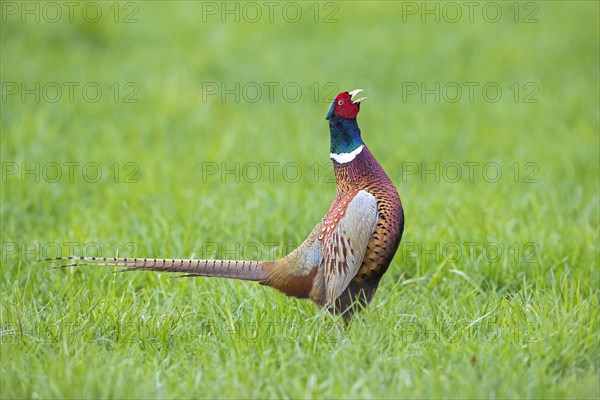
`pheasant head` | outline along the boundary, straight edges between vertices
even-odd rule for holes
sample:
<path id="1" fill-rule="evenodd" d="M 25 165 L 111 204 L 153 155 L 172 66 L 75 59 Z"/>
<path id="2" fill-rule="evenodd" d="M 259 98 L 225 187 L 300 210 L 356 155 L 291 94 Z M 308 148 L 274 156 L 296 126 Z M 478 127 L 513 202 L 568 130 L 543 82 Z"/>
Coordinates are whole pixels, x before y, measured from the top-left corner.
<path id="1" fill-rule="evenodd" d="M 350 92 L 343 92 L 339 94 L 332 103 L 329 109 L 326 119 L 331 120 L 332 118 L 355 119 L 360 109 L 360 102 L 367 98 L 364 97 L 354 100 L 354 96 L 363 91 L 362 89 L 357 89 Z"/>
<path id="2" fill-rule="evenodd" d="M 357 154 L 361 152 L 364 147 L 364 143 L 361 138 L 360 131 L 356 119 L 356 117 L 360 109 L 360 104 L 365 98 L 354 99 L 355 96 L 363 90 L 361 88 L 350 92 L 343 92 L 338 95 L 332 103 L 326 118 L 329 122 L 331 138 L 330 155 L 331 159 L 340 164 L 344 164 L 353 160 Z"/>

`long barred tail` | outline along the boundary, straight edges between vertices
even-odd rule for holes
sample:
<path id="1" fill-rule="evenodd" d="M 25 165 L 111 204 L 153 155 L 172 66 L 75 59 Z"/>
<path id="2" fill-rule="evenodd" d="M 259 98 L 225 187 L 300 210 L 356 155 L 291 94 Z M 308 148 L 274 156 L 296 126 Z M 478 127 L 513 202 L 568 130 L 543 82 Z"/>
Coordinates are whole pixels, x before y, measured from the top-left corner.
<path id="1" fill-rule="evenodd" d="M 181 273 L 185 276 L 195 276 L 218 277 L 254 281 L 264 281 L 268 279 L 267 274 L 263 267 L 263 263 L 256 261 L 224 260 L 165 259 L 141 258 L 118 258 L 96 257 L 69 257 L 48 258 L 43 261 L 62 261 L 67 263 L 56 268 L 88 265 L 101 266 L 111 266 L 122 267 L 126 270 L 144 270 L 162 272 L 174 272 Z"/>

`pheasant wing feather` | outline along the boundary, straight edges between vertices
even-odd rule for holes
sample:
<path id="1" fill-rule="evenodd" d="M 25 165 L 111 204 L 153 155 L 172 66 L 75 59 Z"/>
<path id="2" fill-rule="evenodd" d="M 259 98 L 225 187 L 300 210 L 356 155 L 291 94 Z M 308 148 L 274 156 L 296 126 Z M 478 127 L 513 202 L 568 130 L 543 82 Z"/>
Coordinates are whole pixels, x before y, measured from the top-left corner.
<path id="1" fill-rule="evenodd" d="M 376 198 L 366 190 L 360 190 L 348 204 L 344 217 L 340 219 L 334 229 L 325 239 L 323 245 L 323 268 L 325 288 L 325 301 L 328 306 L 332 306 L 336 300 L 347 287 L 358 271 L 362 263 L 367 246 L 375 230 L 378 217 Z"/>

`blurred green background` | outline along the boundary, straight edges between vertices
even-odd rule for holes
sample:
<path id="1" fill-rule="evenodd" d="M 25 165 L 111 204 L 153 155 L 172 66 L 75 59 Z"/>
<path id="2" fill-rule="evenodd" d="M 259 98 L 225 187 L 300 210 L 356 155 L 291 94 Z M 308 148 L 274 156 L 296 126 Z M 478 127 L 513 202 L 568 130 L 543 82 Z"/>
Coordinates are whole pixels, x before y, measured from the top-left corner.
<path id="1" fill-rule="evenodd" d="M 549 397 L 598 398 L 598 384 L 599 190 L 599 4 L 590 1 L 508 2 L 210 2 L 176 1 L 37 2 L 1 1 L 1 190 L 2 276 L 0 280 L 1 390 L 2 398 L 109 397 Z M 336 193 L 329 164 L 329 135 L 325 115 L 335 93 L 358 88 L 366 89 L 359 122 L 366 143 L 397 186 L 405 208 L 406 228 L 401 246 L 370 307 L 343 333 L 328 329 L 338 323 L 305 301 L 289 299 L 258 285 L 212 279 L 173 280 L 147 273 L 117 275 L 94 269 L 52 270 L 34 261 L 41 257 L 100 249 L 102 254 L 156 257 L 264 258 L 285 254 L 289 244 L 300 243 L 326 211 Z M 273 321 L 299 336 L 291 341 L 265 334 Z M 461 326 L 459 338 L 443 336 L 439 326 Z M 250 326 L 258 338 L 250 340 L 242 332 Z"/>

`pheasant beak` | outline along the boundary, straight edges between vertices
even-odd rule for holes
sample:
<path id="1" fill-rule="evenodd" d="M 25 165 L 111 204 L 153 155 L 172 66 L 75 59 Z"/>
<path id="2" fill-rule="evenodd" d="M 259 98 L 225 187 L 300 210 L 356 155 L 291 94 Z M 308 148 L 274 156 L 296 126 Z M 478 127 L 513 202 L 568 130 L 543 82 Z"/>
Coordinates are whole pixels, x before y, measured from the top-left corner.
<path id="1" fill-rule="evenodd" d="M 359 93 L 363 91 L 363 89 L 357 89 L 347 93 L 351 96 L 351 100 L 353 104 L 357 104 L 366 99 L 366 97 L 362 97 L 355 100 L 354 97 L 355 96 Z"/>

